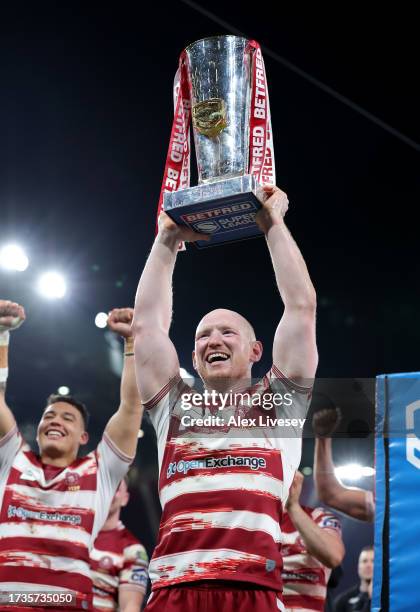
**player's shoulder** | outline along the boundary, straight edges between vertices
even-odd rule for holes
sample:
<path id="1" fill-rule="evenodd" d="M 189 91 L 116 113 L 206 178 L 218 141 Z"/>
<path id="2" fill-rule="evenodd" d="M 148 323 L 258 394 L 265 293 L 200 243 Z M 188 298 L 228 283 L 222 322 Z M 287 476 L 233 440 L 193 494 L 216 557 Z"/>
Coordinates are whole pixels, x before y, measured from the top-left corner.
<path id="1" fill-rule="evenodd" d="M 118 530 L 118 536 L 123 550 L 129 550 L 131 556 L 133 556 L 141 560 L 148 560 L 146 549 L 138 538 L 121 522 L 117 528 Z"/>

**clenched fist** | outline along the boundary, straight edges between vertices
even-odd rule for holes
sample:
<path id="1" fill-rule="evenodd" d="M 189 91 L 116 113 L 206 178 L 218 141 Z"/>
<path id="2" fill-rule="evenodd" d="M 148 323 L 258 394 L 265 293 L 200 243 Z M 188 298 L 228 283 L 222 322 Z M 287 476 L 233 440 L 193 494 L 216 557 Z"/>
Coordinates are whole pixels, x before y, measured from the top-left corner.
<path id="1" fill-rule="evenodd" d="M 312 425 L 314 432 L 317 437 L 330 437 L 338 427 L 341 420 L 341 411 L 337 408 L 329 408 L 320 410 L 314 413 L 312 421 Z"/>
<path id="2" fill-rule="evenodd" d="M 17 303 L 11 301 L 5 300 L 0 300 L 0 332 L 9 331 L 15 330 L 22 324 L 26 317 L 25 312 L 23 307 Z"/>
<path id="3" fill-rule="evenodd" d="M 111 330 L 115 332 L 124 338 L 128 338 L 132 337 L 131 325 L 133 318 L 134 312 L 133 308 L 115 308 L 109 312 L 108 321 L 108 326 Z"/>

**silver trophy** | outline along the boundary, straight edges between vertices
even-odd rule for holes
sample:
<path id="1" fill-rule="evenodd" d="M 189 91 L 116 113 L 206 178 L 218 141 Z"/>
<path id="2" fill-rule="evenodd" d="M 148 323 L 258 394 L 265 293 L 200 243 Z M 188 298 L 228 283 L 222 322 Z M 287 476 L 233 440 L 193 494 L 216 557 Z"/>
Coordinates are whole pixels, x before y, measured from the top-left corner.
<path id="1" fill-rule="evenodd" d="M 164 194 L 163 209 L 178 224 L 187 225 L 196 231 L 213 235 L 211 241 L 199 241 L 196 245 L 200 248 L 262 235 L 254 221 L 265 195 L 255 176 L 249 173 L 250 119 L 253 64 L 254 59 L 247 39 L 234 36 L 218 36 L 200 40 L 188 46 L 185 51 L 185 59 L 191 108 L 192 123 L 198 170 L 198 185 L 181 189 Z"/>

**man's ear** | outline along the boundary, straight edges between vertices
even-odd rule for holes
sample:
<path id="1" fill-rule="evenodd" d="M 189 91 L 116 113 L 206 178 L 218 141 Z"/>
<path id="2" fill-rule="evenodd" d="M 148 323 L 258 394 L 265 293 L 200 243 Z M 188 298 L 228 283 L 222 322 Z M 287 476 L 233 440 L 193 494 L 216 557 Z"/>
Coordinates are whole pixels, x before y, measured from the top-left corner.
<path id="1" fill-rule="evenodd" d="M 192 362 L 194 370 L 197 370 L 197 364 L 195 355 L 195 351 L 193 349 L 192 354 Z"/>
<path id="2" fill-rule="evenodd" d="M 263 353 L 263 346 L 261 342 L 256 340 L 251 342 L 251 348 L 250 361 L 253 363 L 259 362 L 261 358 Z"/>
<path id="3" fill-rule="evenodd" d="M 81 434 L 80 441 L 80 445 L 82 445 L 82 446 L 87 444 L 89 440 L 89 435 L 87 431 L 85 431 Z"/>

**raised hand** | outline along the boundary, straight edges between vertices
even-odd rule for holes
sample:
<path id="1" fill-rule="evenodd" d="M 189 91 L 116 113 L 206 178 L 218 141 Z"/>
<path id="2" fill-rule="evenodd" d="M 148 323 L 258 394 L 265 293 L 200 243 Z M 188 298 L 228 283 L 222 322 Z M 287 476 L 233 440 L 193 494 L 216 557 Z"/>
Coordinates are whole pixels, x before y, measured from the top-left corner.
<path id="1" fill-rule="evenodd" d="M 338 427 L 341 420 L 341 412 L 339 408 L 329 408 L 325 409 L 319 410 L 313 414 L 312 425 L 314 432 L 317 437 L 330 437 Z"/>
<path id="2" fill-rule="evenodd" d="M 299 503 L 300 496 L 302 488 L 304 477 L 300 471 L 296 471 L 291 485 L 289 491 L 289 495 L 286 504 L 286 510 L 292 506 Z"/>
<path id="3" fill-rule="evenodd" d="M 283 218 L 287 212 L 289 203 L 286 193 L 276 186 L 272 185 L 264 185 L 263 188 L 266 198 L 261 208 L 257 214 L 255 220 L 260 229 L 265 233 L 267 233 L 271 226 L 278 224 L 283 222 Z"/>
<path id="4" fill-rule="evenodd" d="M 210 235 L 196 232 L 189 228 L 184 226 L 178 226 L 166 213 L 162 212 L 159 216 L 158 222 L 159 236 L 173 240 L 177 242 L 193 242 L 199 240 L 210 240 Z"/>
<path id="5" fill-rule="evenodd" d="M 115 308 L 109 312 L 108 321 L 108 326 L 110 329 L 124 338 L 128 338 L 132 337 L 131 325 L 133 318 L 134 312 L 134 308 Z"/>
<path id="6" fill-rule="evenodd" d="M 0 300 L 0 332 L 11 331 L 15 330 L 22 324 L 26 317 L 25 312 L 23 307 L 17 303 L 7 300 Z"/>

